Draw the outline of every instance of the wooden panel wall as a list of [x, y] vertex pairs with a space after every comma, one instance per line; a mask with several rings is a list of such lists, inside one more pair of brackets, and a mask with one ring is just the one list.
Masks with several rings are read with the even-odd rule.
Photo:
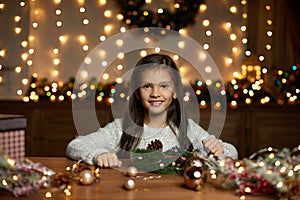
[[[240, 158], [247, 156], [262, 148], [271, 146], [280, 149], [284, 147], [291, 148], [300, 144], [300, 126], [299, 122], [300, 112], [300, 106], [294, 106], [290, 105], [286, 106], [266, 105], [268, 106], [255, 105], [247, 107], [240, 107], [234, 110], [228, 109], [226, 113], [226, 120], [220, 138], [235, 145], [238, 149]], [[43, 101], [36, 103], [31, 102], [29, 103], [14, 101], [0, 101], [0, 113], [15, 114], [20, 114], [25, 115], [27, 119], [26, 140], [26, 156], [65, 156], [65, 151], [67, 143], [76, 136], [77, 132], [74, 124], [72, 112], [72, 102], [54, 103]], [[110, 107], [103, 104], [96, 104], [97, 115], [100, 125], [103, 126], [107, 123], [113, 120], [113, 116]], [[210, 109], [200, 110], [200, 118], [199, 123], [205, 130], [209, 126], [211, 115]], [[90, 131], [95, 130], [99, 127], [90, 127]]]

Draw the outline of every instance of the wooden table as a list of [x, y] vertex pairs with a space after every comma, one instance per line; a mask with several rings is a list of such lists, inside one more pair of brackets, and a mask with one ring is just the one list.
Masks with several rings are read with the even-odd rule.
[[[119, 170], [107, 168], [100, 171], [101, 177], [101, 181], [88, 186], [72, 184], [72, 195], [68, 197], [64, 195], [63, 191], [57, 191], [53, 193], [51, 199], [58, 200], [62, 199], [69, 200], [76, 199], [85, 200], [102, 199], [106, 200], [111, 199], [115, 200], [124, 199], [150, 200], [163, 199], [174, 200], [178, 199], [183, 200], [213, 200], [217, 199], [226, 200], [240, 200], [239, 196], [235, 195], [234, 190], [226, 190], [211, 184], [212, 183], [206, 183], [202, 191], [198, 192], [185, 187], [182, 176], [177, 174], [171, 175], [162, 175], [161, 178], [152, 180], [146, 180], [136, 179], [136, 189], [128, 191], [122, 188], [123, 183], [129, 178], [124, 175], [124, 173]], [[59, 157], [30, 157], [29, 159], [35, 162], [39, 162], [57, 172], [63, 172], [67, 166], [71, 166], [75, 163], [67, 158]], [[17, 198], [23, 200], [33, 200], [50, 199], [45, 197], [45, 193], [50, 190], [49, 188], [47, 189], [42, 189], [31, 195]], [[266, 200], [275, 199], [275, 196], [258, 196], [256, 197], [248, 195], [245, 200]], [[7, 200], [16, 199], [12, 194], [6, 191], [0, 191], [0, 199]], [[152, 174], [140, 174], [144, 176]]]

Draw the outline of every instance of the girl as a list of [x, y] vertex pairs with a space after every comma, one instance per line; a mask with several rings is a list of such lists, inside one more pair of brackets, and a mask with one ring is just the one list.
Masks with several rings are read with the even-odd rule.
[[162, 144], [162, 152], [176, 146], [191, 150], [195, 149], [199, 150], [201, 154], [205, 156], [209, 153], [216, 155], [223, 154], [237, 160], [237, 152], [234, 146], [215, 138], [215, 136], [208, 133], [191, 119], [187, 119], [183, 101], [183, 91], [180, 76], [175, 62], [168, 55], [152, 54], [141, 59], [137, 64], [133, 71], [131, 79], [130, 94], [128, 110], [123, 119], [117, 119], [95, 132], [85, 136], [80, 136], [76, 138], [68, 144], [66, 152], [68, 157], [77, 160], [82, 160], [90, 164], [95, 164], [102, 167], [120, 167], [122, 163], [117, 156], [117, 151], [122, 150], [128, 152], [137, 149], [145, 149], [150, 142], [158, 139]]

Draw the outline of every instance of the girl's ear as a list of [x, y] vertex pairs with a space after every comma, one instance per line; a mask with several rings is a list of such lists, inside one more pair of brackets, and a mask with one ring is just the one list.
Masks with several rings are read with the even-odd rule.
[[174, 92], [173, 97], [174, 100], [175, 98], [176, 100], [177, 96]]

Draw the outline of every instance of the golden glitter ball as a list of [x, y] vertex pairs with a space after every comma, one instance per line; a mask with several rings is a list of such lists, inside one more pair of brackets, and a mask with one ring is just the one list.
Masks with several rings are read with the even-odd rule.
[[135, 181], [132, 179], [128, 179], [124, 182], [123, 187], [124, 189], [129, 190], [135, 189]]
[[126, 175], [130, 177], [135, 177], [137, 175], [138, 171], [136, 167], [132, 166], [130, 167], [128, 167], [128, 169]]
[[89, 185], [92, 184], [95, 179], [95, 177], [91, 170], [85, 169], [86, 170], [82, 170], [79, 174], [80, 179], [79, 179], [81, 184], [85, 185]]

